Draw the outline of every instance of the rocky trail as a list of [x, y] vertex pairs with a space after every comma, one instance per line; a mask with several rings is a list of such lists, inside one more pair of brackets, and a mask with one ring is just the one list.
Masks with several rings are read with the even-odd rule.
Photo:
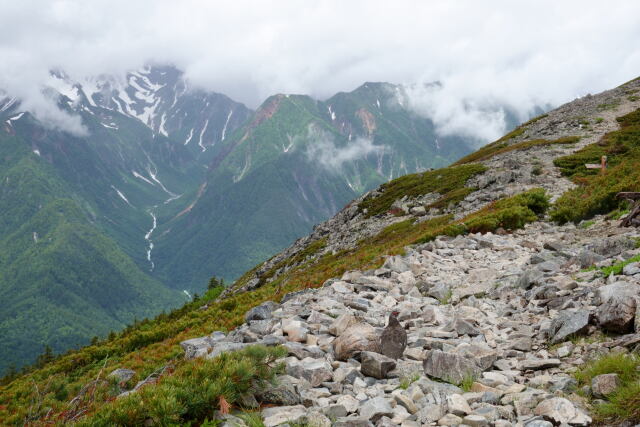
[[[278, 385], [257, 397], [261, 402], [276, 405], [262, 410], [265, 426], [302, 422], [328, 426], [391, 425], [414, 426], [425, 425], [516, 426], [589, 425], [591, 420], [583, 399], [576, 394], [577, 383], [571, 375], [594, 355], [610, 351], [627, 352], [640, 342], [640, 305], [633, 302], [640, 299], [640, 262], [628, 264], [621, 275], [605, 277], [597, 271], [580, 271], [587, 265], [607, 266], [638, 255], [638, 230], [617, 228], [617, 222], [600, 219], [588, 229], [537, 222], [508, 235], [486, 234], [452, 238], [443, 237], [408, 251], [406, 255], [389, 257], [382, 268], [372, 271], [351, 271], [326, 282], [321, 288], [287, 295], [280, 304], [271, 301], [251, 310], [246, 316], [247, 323], [225, 336], [222, 332], [182, 342], [187, 358], [210, 357], [256, 343], [285, 345], [289, 352], [285, 375], [278, 378]], [[402, 357], [395, 361], [378, 353], [379, 337], [390, 311], [397, 311], [408, 336], [408, 345]], [[587, 392], [598, 394], [612, 382], [605, 377]], [[630, 334], [616, 340], [603, 336], [602, 331]], [[242, 420], [228, 416], [228, 425], [244, 425]]]

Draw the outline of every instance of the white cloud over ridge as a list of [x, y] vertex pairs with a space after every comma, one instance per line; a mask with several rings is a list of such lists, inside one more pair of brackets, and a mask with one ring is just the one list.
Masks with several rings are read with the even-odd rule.
[[305, 138], [308, 142], [306, 150], [306, 155], [309, 162], [319, 164], [326, 169], [331, 172], [337, 173], [341, 171], [344, 165], [359, 160], [366, 158], [369, 154], [381, 154], [387, 150], [386, 145], [374, 145], [372, 140], [364, 137], [358, 137], [343, 146], [338, 146], [335, 140], [331, 134], [310, 124]]
[[[42, 1], [26, 0], [18, 2], [3, 1], [0, 23], [0, 86], [40, 111], [39, 116], [57, 114], [50, 111], [51, 103], [34, 90], [47, 81], [49, 69], [63, 69], [73, 80], [104, 73], [121, 75], [148, 62], [176, 64], [196, 86], [221, 92], [254, 107], [272, 93], [307, 93], [320, 98], [357, 87], [365, 81], [387, 81], [395, 83], [442, 82], [440, 91], [412, 91], [412, 104], [417, 110], [434, 117], [442, 133], [477, 130], [481, 139], [490, 139], [501, 131], [495, 105], [509, 105], [524, 117], [538, 104], [558, 105], [578, 96], [603, 90], [640, 75], [640, 3], [633, 1], [610, 2], [592, 1], [532, 1], [528, 3], [499, 0], [489, 2], [463, 1], [322, 1], [302, 3], [294, 0], [266, 1], [242, 1], [165, 0], [151, 1], [98, 0], [92, 2], [64, 0]], [[66, 120], [64, 115], [52, 120]]]

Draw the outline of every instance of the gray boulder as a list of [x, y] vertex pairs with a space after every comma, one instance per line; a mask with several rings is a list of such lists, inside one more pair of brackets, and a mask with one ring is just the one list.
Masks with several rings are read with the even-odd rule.
[[530, 268], [523, 273], [519, 278], [517, 282], [517, 286], [524, 289], [528, 289], [534, 286], [541, 285], [543, 283], [544, 275], [542, 271], [538, 269], [534, 268]]
[[317, 359], [325, 357], [325, 353], [317, 346], [308, 346], [298, 342], [288, 341], [282, 345], [288, 350], [288, 354], [296, 357], [301, 360], [309, 357]]
[[627, 264], [627, 265], [623, 267], [623, 274], [628, 275], [633, 275], [640, 274], [640, 262], [635, 262], [633, 263]]
[[195, 338], [183, 341], [180, 344], [185, 353], [184, 357], [188, 360], [195, 359], [195, 358], [204, 357], [208, 355], [213, 343], [209, 337], [206, 336], [204, 337]]
[[286, 368], [287, 374], [297, 378], [303, 378], [309, 382], [312, 387], [318, 387], [322, 382], [330, 381], [333, 377], [333, 371], [331, 365], [327, 362], [323, 360], [308, 358], [288, 364]]
[[551, 358], [549, 359], [528, 359], [522, 360], [519, 364], [519, 368], [522, 370], [540, 370], [552, 368], [557, 367], [561, 365], [561, 361], [558, 359]]
[[618, 255], [627, 250], [634, 249], [636, 243], [634, 239], [624, 236], [614, 236], [606, 238], [598, 239], [590, 243], [587, 248], [598, 254], [608, 258]]
[[361, 372], [363, 375], [379, 379], [386, 379], [389, 371], [393, 370], [396, 366], [396, 362], [392, 359], [384, 355], [377, 353], [365, 351], [360, 354], [361, 368]]
[[463, 418], [463, 423], [466, 425], [473, 427], [485, 427], [489, 426], [489, 422], [484, 416], [472, 414], [468, 415]]
[[413, 215], [418, 216], [422, 216], [426, 215], [426, 211], [425, 207], [421, 206], [417, 206], [410, 209], [410, 213]]
[[577, 261], [581, 268], [588, 268], [599, 262], [604, 261], [605, 257], [587, 249], [583, 249], [579, 254], [577, 258]]
[[620, 379], [618, 375], [614, 373], [609, 374], [603, 374], [596, 376], [592, 379], [591, 386], [592, 392], [594, 396], [600, 398], [604, 398], [609, 395], [616, 391], [622, 384]]
[[135, 374], [135, 371], [129, 369], [119, 368], [111, 372], [108, 376], [110, 378], [114, 378], [118, 383], [122, 383], [126, 382], [132, 378]]
[[340, 335], [351, 326], [352, 326], [361, 322], [361, 320], [350, 314], [342, 314], [336, 319], [332, 322], [328, 329], [331, 334], [335, 336], [339, 336]]
[[405, 271], [410, 271], [411, 267], [401, 256], [390, 256], [386, 258], [383, 267], [395, 272], [400, 273], [407, 272]]
[[430, 296], [437, 299], [437, 300], [442, 301], [446, 300], [451, 294], [451, 290], [450, 286], [444, 283], [438, 283], [427, 290], [426, 295]]
[[266, 427], [272, 427], [287, 423], [301, 423], [306, 420], [307, 408], [301, 405], [294, 406], [284, 406], [267, 408], [263, 409], [261, 414], [263, 419], [263, 422]]
[[353, 357], [358, 353], [363, 351], [380, 352], [380, 345], [379, 336], [376, 330], [369, 324], [363, 322], [359, 322], [345, 329], [332, 343], [336, 359], [345, 361]]
[[228, 352], [232, 352], [241, 350], [251, 344], [247, 343], [223, 342], [221, 342], [216, 344], [214, 348], [207, 354], [206, 358], [211, 359], [216, 357], [223, 353]]
[[476, 336], [481, 334], [481, 331], [474, 325], [473, 321], [465, 319], [456, 318], [453, 325], [453, 329], [459, 334], [457, 335], [463, 335]]
[[337, 418], [335, 422], [333, 423], [333, 427], [372, 427], [375, 425], [371, 421], [363, 419], [359, 417], [355, 416], [351, 416], [347, 417], [343, 417]]
[[554, 344], [565, 341], [570, 336], [583, 334], [588, 328], [590, 313], [584, 310], [571, 311], [567, 310], [560, 313], [552, 322], [549, 334], [551, 338], [551, 343]]
[[280, 305], [272, 301], [267, 301], [251, 309], [245, 314], [245, 321], [248, 322], [254, 320], [266, 320], [272, 318], [272, 312], [278, 308]]
[[455, 353], [445, 352], [438, 350], [426, 351], [426, 357], [423, 363], [423, 368], [426, 374], [432, 377], [440, 379], [449, 382], [459, 384], [467, 377], [476, 377], [483, 371], [473, 359], [461, 356]]
[[596, 314], [599, 323], [602, 328], [608, 331], [618, 333], [624, 333], [632, 331], [634, 327], [634, 321], [637, 305], [637, 296], [640, 291], [640, 286], [631, 284], [624, 282], [617, 282], [610, 285], [604, 286], [598, 289], [598, 294], [601, 304], [598, 308]]
[[262, 402], [267, 403], [285, 406], [299, 405], [301, 402], [300, 396], [293, 383], [288, 376], [284, 376], [277, 377], [277, 381], [276, 385], [269, 385], [264, 389], [260, 391], [256, 394], [256, 398]]
[[545, 400], [538, 404], [534, 410], [534, 414], [549, 419], [558, 424], [568, 424], [582, 426], [591, 424], [591, 418], [575, 407], [567, 398], [555, 397], [550, 399]]
[[546, 261], [537, 265], [536, 268], [541, 271], [547, 273], [552, 273], [556, 272], [560, 269], [560, 265], [558, 262], [552, 261]]
[[374, 423], [384, 416], [391, 417], [393, 416], [393, 410], [388, 400], [382, 397], [376, 397], [366, 401], [360, 409], [360, 415], [362, 419], [370, 421]]
[[426, 402], [421, 404], [420, 408], [416, 414], [415, 414], [417, 419], [421, 425], [429, 424], [437, 421], [445, 415], [445, 411], [442, 404], [435, 404]]
[[460, 356], [473, 360], [476, 365], [483, 371], [490, 369], [495, 361], [497, 360], [497, 354], [494, 349], [493, 349], [483, 342], [472, 342], [470, 343], [463, 343], [458, 346], [455, 351]]

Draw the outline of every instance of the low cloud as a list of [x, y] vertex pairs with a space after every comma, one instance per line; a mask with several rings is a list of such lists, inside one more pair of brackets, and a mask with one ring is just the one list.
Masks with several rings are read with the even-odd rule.
[[128, 70], [140, 68], [147, 63], [171, 63], [182, 69], [194, 86], [226, 94], [254, 108], [273, 93], [306, 93], [321, 99], [340, 91], [350, 91], [368, 80], [420, 85], [437, 81], [443, 85], [437, 90], [412, 92], [412, 108], [434, 118], [440, 133], [470, 132], [479, 139], [491, 139], [500, 133], [500, 105], [509, 107], [523, 118], [537, 105], [558, 105], [579, 96], [613, 87], [640, 75], [639, 1], [608, 2], [585, 0], [513, 2], [508, 0], [439, 2], [364, 0], [323, 0], [303, 5], [294, 0], [235, 1], [169, 0], [97, 0], [89, 2], [58, 0], [43, 2], [26, 0], [4, 4], [0, 19], [0, 87], [23, 99], [24, 104], [38, 109], [38, 115], [63, 126], [70, 118], [50, 111], [56, 107], [40, 91], [51, 69], [62, 69], [74, 80], [102, 74], [121, 76]]
[[46, 128], [68, 132], [75, 136], [83, 137], [89, 135], [88, 129], [83, 125], [81, 117], [76, 114], [72, 114], [57, 107], [56, 98], [45, 95], [40, 96], [30, 96], [22, 98], [24, 101], [20, 105], [18, 109], [31, 112]]
[[347, 142], [344, 146], [338, 146], [332, 135], [310, 124], [306, 138], [308, 142], [306, 154], [309, 162], [319, 164], [329, 171], [338, 172], [347, 164], [355, 161], [364, 159], [371, 154], [381, 154], [388, 148], [383, 145], [374, 145], [371, 139], [359, 137]]
[[[470, 96], [466, 93], [442, 84], [413, 84], [405, 87], [408, 102], [407, 107], [422, 116], [429, 118], [434, 122], [437, 133], [441, 136], [459, 135], [474, 139], [481, 143], [495, 139], [504, 134], [507, 126], [505, 110], [506, 104], [502, 104], [497, 100], [492, 100], [490, 92], [480, 98]], [[527, 109], [516, 108], [521, 120], [525, 119], [528, 115]]]

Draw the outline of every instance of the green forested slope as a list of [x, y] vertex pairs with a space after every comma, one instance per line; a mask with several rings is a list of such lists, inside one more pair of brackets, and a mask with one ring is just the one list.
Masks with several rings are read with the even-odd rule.
[[203, 284], [213, 275], [232, 280], [262, 260], [273, 255], [296, 239], [310, 232], [313, 225], [330, 217], [353, 199], [394, 177], [447, 164], [470, 151], [472, 143], [471, 139], [451, 136], [437, 138], [434, 123], [405, 107], [401, 87], [384, 83], [368, 83], [351, 92], [338, 94], [323, 102], [301, 95], [275, 95], [266, 100], [244, 127], [238, 129], [218, 150], [224, 154], [212, 163], [201, 196], [196, 198], [190, 209], [160, 227], [158, 245], [158, 264], [163, 277], [171, 277], [171, 286], [188, 289]]
[[184, 298], [143, 272], [121, 248], [97, 224], [92, 222], [90, 211], [80, 207], [91, 205], [66, 184], [51, 164], [31, 150], [21, 137], [0, 134], [0, 300], [0, 372], [13, 365], [18, 367], [31, 362], [49, 344], [57, 353], [87, 343], [92, 336], [103, 336], [111, 330], [118, 330], [135, 319], [150, 316], [163, 309], [182, 303]]

